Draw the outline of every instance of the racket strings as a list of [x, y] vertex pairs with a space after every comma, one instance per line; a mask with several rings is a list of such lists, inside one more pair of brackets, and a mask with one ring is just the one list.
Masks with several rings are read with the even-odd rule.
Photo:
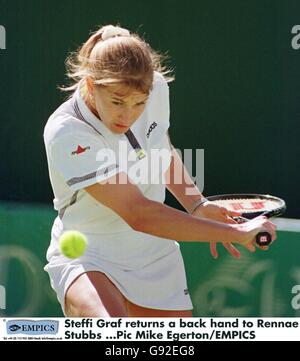
[[242, 198], [235, 198], [231, 199], [227, 199], [213, 200], [212, 202], [220, 206], [222, 206], [233, 211], [243, 211], [243, 213], [245, 213], [249, 212], [249, 213], [258, 211], [261, 212], [266, 212], [274, 210], [281, 206], [280, 202], [279, 202], [272, 200], [267, 200], [259, 198], [244, 199]]

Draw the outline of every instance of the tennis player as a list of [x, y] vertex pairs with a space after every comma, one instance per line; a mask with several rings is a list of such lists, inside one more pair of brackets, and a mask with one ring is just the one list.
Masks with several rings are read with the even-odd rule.
[[[216, 242], [221, 242], [233, 256], [239, 257], [239, 252], [230, 242], [235, 242], [253, 250], [255, 235], [261, 231], [269, 231], [275, 240], [275, 226], [262, 216], [244, 224], [235, 224], [231, 217], [239, 214], [208, 203], [189, 177], [179, 156], [172, 145], [168, 136], [169, 122], [169, 96], [168, 83], [171, 79], [158, 54], [139, 36], [117, 26], [109, 25], [101, 28], [91, 36], [76, 54], [68, 58], [68, 74], [75, 82], [65, 90], [72, 90], [72, 96], [51, 115], [45, 128], [44, 135], [50, 178], [55, 198], [54, 207], [59, 212], [52, 229], [52, 238], [47, 254], [48, 263], [45, 268], [66, 316], [75, 317], [192, 317], [192, 305], [188, 290], [184, 266], [178, 242], [212, 242], [211, 251], [216, 258]], [[59, 252], [59, 238], [65, 230], [77, 230], [84, 233], [89, 241], [86, 252], [82, 257], [72, 260], [65, 257]], [[164, 205], [166, 187], [186, 209], [188, 213]], [[149, 168], [157, 151], [164, 153], [162, 162]], [[182, 171], [185, 176], [180, 184], [174, 181], [176, 171]], [[194, 189], [191, 196], [185, 191], [188, 187]]]

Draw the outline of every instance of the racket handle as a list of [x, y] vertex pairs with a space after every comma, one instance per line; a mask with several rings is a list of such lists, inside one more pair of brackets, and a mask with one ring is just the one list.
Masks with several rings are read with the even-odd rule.
[[256, 241], [257, 245], [262, 246], [268, 246], [271, 242], [272, 244], [272, 238], [270, 233], [266, 232], [261, 232], [256, 235]]
[[[260, 246], [267, 246], [272, 243], [272, 238], [271, 234], [265, 231], [266, 232], [261, 232], [256, 235], [256, 244]], [[239, 223], [243, 223], [248, 221], [250, 220], [244, 217], [240, 216], [238, 217], [234, 217], [235, 220]], [[265, 215], [264, 213], [263, 215]]]

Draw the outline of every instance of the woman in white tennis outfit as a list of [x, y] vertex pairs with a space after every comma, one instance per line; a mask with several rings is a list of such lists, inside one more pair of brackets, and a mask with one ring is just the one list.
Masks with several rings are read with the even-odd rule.
[[[262, 230], [269, 230], [275, 239], [274, 225], [262, 217], [241, 225], [235, 224], [231, 217], [238, 214], [208, 203], [188, 176], [180, 158], [171, 144], [168, 136], [169, 120], [169, 93], [166, 73], [160, 63], [159, 57], [141, 38], [125, 29], [109, 25], [101, 28], [89, 38], [75, 57], [69, 59], [69, 76], [76, 81], [69, 89], [74, 91], [72, 97], [58, 108], [48, 120], [44, 134], [50, 178], [55, 198], [54, 207], [59, 212], [52, 229], [51, 242], [47, 254], [48, 263], [45, 268], [65, 314], [71, 317], [182, 317], [191, 316], [192, 303], [188, 291], [183, 261], [177, 241], [210, 241], [212, 255], [217, 257], [216, 242], [221, 242], [233, 256], [239, 257], [239, 251], [232, 245], [232, 241], [242, 244], [253, 251], [254, 236]], [[88, 239], [88, 246], [84, 255], [74, 260], [64, 257], [59, 250], [59, 238], [65, 230], [77, 230], [85, 234]], [[166, 186], [190, 214], [171, 208], [164, 204]], [[180, 184], [174, 181], [174, 175], [180, 169], [185, 176]], [[193, 195], [187, 195], [186, 187], [193, 188]], [[153, 161], [159, 152], [161, 162]]]

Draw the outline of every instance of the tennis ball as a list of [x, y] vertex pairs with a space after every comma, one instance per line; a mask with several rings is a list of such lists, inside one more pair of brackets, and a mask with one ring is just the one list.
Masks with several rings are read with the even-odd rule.
[[78, 258], [84, 254], [87, 244], [87, 239], [84, 234], [81, 233], [77, 231], [71, 230], [63, 233], [59, 240], [59, 245], [61, 253], [65, 256], [72, 259]]

